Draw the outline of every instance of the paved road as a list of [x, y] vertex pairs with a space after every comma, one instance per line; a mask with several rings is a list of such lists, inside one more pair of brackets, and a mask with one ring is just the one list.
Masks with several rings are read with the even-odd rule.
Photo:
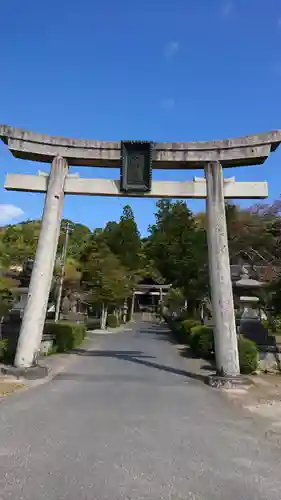
[[66, 370], [49, 383], [5, 399], [0, 406], [0, 499], [27, 500], [130, 500], [178, 500], [182, 499], [205, 500], [281, 500], [281, 450], [273, 443], [266, 440], [262, 425], [226, 401], [220, 393], [185, 375], [186, 363], [178, 354], [175, 348], [148, 324], [140, 324], [132, 331], [93, 339], [88, 351], [81, 350], [71, 362]]

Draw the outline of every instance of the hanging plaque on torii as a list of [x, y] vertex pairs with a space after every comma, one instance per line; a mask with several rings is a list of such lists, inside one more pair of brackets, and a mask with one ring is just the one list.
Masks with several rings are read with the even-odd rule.
[[128, 193], [143, 193], [151, 191], [152, 163], [152, 142], [146, 141], [121, 141], [121, 158], [120, 181], [120, 191]]

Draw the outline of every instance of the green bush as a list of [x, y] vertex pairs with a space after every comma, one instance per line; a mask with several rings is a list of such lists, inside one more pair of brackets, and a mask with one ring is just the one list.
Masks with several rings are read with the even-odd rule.
[[[192, 327], [191, 328], [189, 345], [194, 353], [204, 358], [210, 358], [213, 354], [215, 349], [214, 346], [214, 340], [213, 329], [212, 327], [200, 325]], [[238, 340], [238, 345], [240, 369], [241, 373], [246, 374], [254, 372], [258, 366], [258, 350], [256, 345], [253, 341], [241, 336]], [[189, 324], [187, 323], [184, 327], [188, 329]]]
[[258, 365], [258, 350], [256, 344], [252, 341], [242, 336], [238, 340], [239, 361], [240, 365], [240, 369], [241, 373], [246, 374], [252, 373], [257, 369]]
[[2, 362], [12, 364], [14, 361], [17, 345], [18, 340], [18, 336], [14, 336], [10, 336], [8, 339], [4, 339], [0, 341], [0, 359]]
[[187, 343], [189, 343], [191, 335], [191, 329], [195, 327], [200, 326], [201, 324], [200, 322], [194, 319], [187, 319], [182, 322], [182, 326], [183, 330], [186, 335], [186, 339]]
[[107, 326], [112, 327], [110, 328], [114, 328], [118, 326], [119, 326], [118, 320], [116, 316], [113, 314], [109, 314], [107, 317]]
[[214, 341], [213, 328], [208, 326], [201, 325], [195, 326], [191, 328], [190, 341], [190, 346], [194, 353], [201, 356], [205, 358], [209, 358], [213, 354], [214, 350]]
[[[52, 352], [63, 352], [73, 348], [81, 344], [85, 337], [85, 325], [63, 321], [55, 323], [54, 321], [47, 321], [44, 328], [44, 332], [54, 336], [54, 346]], [[14, 361], [18, 340], [17, 336], [10, 336], [8, 339], [0, 340], [0, 361], [12, 364]]]
[[60, 321], [56, 323], [54, 322], [48, 322], [45, 326], [45, 333], [48, 333], [54, 335], [54, 341], [56, 348], [57, 352], [63, 352], [74, 348], [80, 345], [85, 338], [86, 330], [84, 324], [67, 322], [68, 321]]
[[165, 318], [165, 319], [172, 333], [172, 336], [174, 340], [180, 344], [184, 344], [187, 343], [187, 338], [186, 333], [183, 327], [183, 323], [180, 317], [173, 318], [169, 316]]
[[87, 330], [92, 330], [100, 328], [100, 319], [98, 318], [88, 318], [86, 325]]
[[0, 359], [1, 361], [5, 361], [7, 350], [7, 348], [8, 340], [1, 340], [0, 343]]
[[186, 339], [186, 336], [184, 331], [182, 322], [177, 320], [174, 321], [173, 320], [169, 326], [172, 332], [174, 339], [180, 344], [184, 344]]
[[189, 344], [191, 332], [192, 327], [200, 325], [200, 322], [194, 319], [187, 316], [187, 312], [184, 312], [182, 315], [174, 318], [167, 315], [163, 316], [169, 327], [172, 332], [172, 336], [178, 343], [183, 344]]

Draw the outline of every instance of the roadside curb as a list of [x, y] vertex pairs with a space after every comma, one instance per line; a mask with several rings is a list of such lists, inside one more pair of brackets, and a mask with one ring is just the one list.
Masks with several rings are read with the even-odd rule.
[[[20, 372], [12, 366], [7, 366], [1, 363], [0, 364], [0, 381], [7, 382], [17, 381], [17, 382], [25, 385], [24, 389], [47, 383], [55, 377], [59, 373], [65, 370], [73, 359], [77, 358], [75, 352], [71, 351], [59, 354], [54, 354], [50, 356], [45, 356], [39, 359], [38, 369], [43, 373], [42, 377], [34, 378], [25, 377], [22, 373], [23, 370]], [[99, 335], [116, 334], [133, 330], [124, 325], [114, 329], [100, 330], [102, 329], [88, 330], [83, 343], [79, 347], [87, 348], [94, 340], [93, 337], [87, 335]], [[95, 349], [99, 349], [97, 345]]]
[[[49, 363], [50, 359], [40, 359], [40, 365], [48, 370], [48, 374], [41, 378], [34, 379], [30, 379], [9, 374], [0, 377], [0, 382], [16, 383], [22, 386], [18, 389], [8, 395], [13, 395], [17, 393], [24, 392], [30, 389], [41, 385], [46, 384], [52, 380], [56, 375], [64, 371], [68, 366], [75, 356], [75, 354], [70, 353], [68, 354], [56, 355], [57, 359], [53, 362]], [[4, 399], [5, 396], [1, 396], [0, 401]]]
[[[22, 377], [16, 377], [10, 373], [6, 375], [0, 375], [0, 382], [15, 383], [22, 385], [22, 386], [11, 394], [27, 391], [26, 390], [48, 383], [60, 373], [64, 371], [71, 363], [71, 362], [75, 360], [77, 355], [73, 352], [70, 351], [66, 353], [57, 354], [50, 356], [46, 356], [40, 359], [40, 366], [48, 370], [48, 374], [41, 378], [33, 379], [29, 379]], [[86, 337], [84, 342], [80, 345], [87, 349], [88, 345], [94, 341], [88, 337]], [[5, 370], [5, 365], [1, 364], [0, 369], [4, 368]], [[0, 401], [4, 399], [5, 396], [0, 396]], [[98, 345], [94, 347], [98, 350]]]
[[28, 367], [30, 368], [23, 368], [19, 367], [11, 366], [2, 367], [1, 370], [2, 374], [7, 375], [13, 377], [18, 380], [18, 379], [33, 380], [45, 378], [48, 374], [49, 371], [47, 366], [41, 365], [43, 364], [37, 364], [39, 365]]

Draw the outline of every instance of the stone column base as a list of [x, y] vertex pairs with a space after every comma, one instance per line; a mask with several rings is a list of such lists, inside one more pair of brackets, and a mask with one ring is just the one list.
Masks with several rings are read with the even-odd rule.
[[253, 384], [252, 383], [248, 378], [242, 375], [234, 376], [209, 375], [206, 379], [206, 382], [209, 386], [220, 389], [221, 388], [225, 389], [229, 389], [242, 388], [248, 387]]
[[36, 365], [31, 367], [25, 368], [18, 367], [12, 366], [3, 367], [2, 366], [1, 371], [3, 375], [7, 375], [15, 377], [16, 379], [20, 379], [23, 378], [29, 380], [34, 380], [44, 378], [48, 376], [49, 372], [48, 368], [45, 366]]

